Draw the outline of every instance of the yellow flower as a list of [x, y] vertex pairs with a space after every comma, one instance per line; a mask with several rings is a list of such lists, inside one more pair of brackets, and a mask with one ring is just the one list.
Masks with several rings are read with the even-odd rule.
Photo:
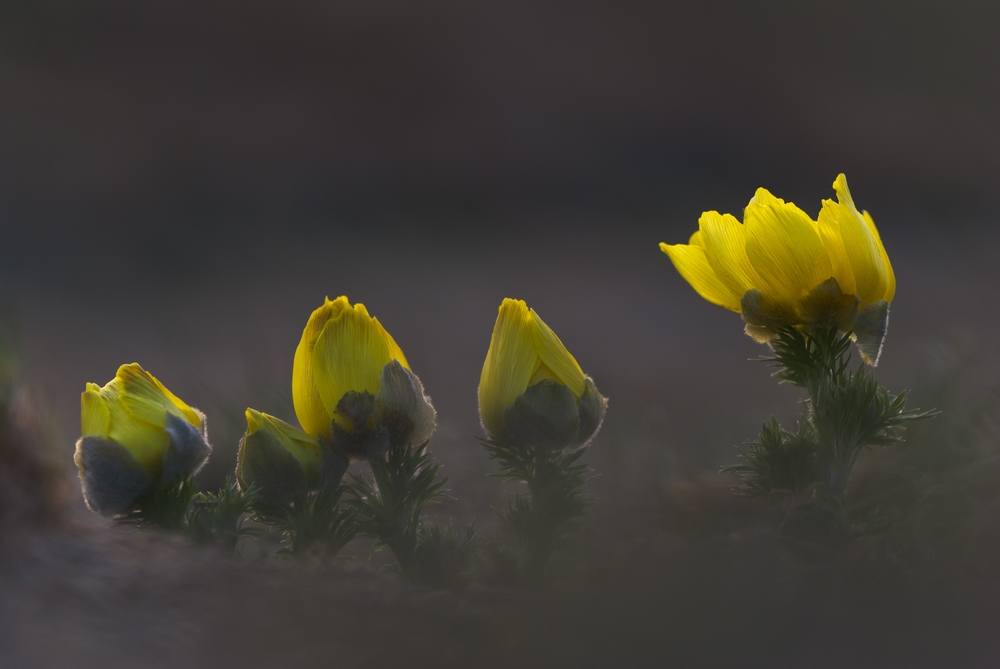
[[843, 173], [833, 183], [839, 201], [825, 200], [817, 222], [792, 203], [786, 203], [761, 187], [745, 209], [742, 224], [733, 216], [712, 211], [704, 213], [688, 244], [659, 244], [682, 276], [708, 301], [744, 315], [748, 334], [764, 342], [785, 326], [832, 327], [854, 332], [866, 361], [877, 360], [895, 287], [894, 272], [871, 216], [856, 209]]
[[[435, 414], [419, 380], [410, 370], [403, 352], [377, 319], [370, 316], [362, 303], [351, 306], [346, 297], [342, 296], [332, 301], [328, 299], [310, 316], [295, 354], [293, 366], [292, 391], [296, 414], [306, 433], [329, 440], [335, 440], [336, 434], [386, 430], [392, 441], [409, 440], [419, 444], [433, 433]], [[357, 449], [378, 451], [381, 447], [371, 442], [362, 447], [358, 443], [339, 449], [349, 451], [352, 458], [367, 457], [372, 453], [362, 453]]]
[[320, 481], [321, 448], [316, 439], [297, 428], [273, 416], [248, 408], [246, 412], [247, 430], [240, 443], [237, 462], [236, 475], [241, 488], [245, 490], [252, 484], [256, 484], [267, 499], [280, 502], [318, 486]]
[[154, 377], [137, 364], [120, 366], [115, 378], [103, 387], [89, 382], [81, 398], [81, 435], [74, 459], [79, 469], [88, 503], [101, 512], [119, 513], [144, 490], [158, 481], [191, 475], [207, 459], [210, 449], [205, 438], [204, 417], [170, 392]]
[[158, 473], [162, 467], [163, 457], [171, 440], [167, 423], [169, 415], [182, 418], [200, 431], [203, 426], [203, 417], [167, 389], [153, 376], [136, 363], [120, 366], [115, 378], [103, 387], [89, 382], [81, 398], [81, 436], [95, 436], [107, 439], [124, 447], [141, 466], [152, 474]]
[[556, 335], [524, 301], [507, 298], [501, 304], [481, 376], [479, 388], [480, 413], [484, 428], [495, 439], [542, 439], [537, 435], [528, 435], [521, 428], [530, 412], [546, 424], [541, 429], [549, 432], [559, 447], [587, 441], [595, 434], [603, 417], [606, 401]]

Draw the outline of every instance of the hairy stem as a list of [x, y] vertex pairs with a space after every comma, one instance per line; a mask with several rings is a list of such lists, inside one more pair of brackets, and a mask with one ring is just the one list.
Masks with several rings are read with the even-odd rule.
[[485, 447], [501, 466], [500, 476], [508, 480], [524, 481], [529, 492], [517, 495], [507, 509], [497, 511], [514, 553], [521, 578], [528, 584], [537, 584], [545, 579], [554, 552], [575, 528], [575, 522], [593, 501], [583, 495], [582, 488], [591, 469], [578, 463], [586, 449], [569, 450], [536, 448], [494, 440], [483, 442]]

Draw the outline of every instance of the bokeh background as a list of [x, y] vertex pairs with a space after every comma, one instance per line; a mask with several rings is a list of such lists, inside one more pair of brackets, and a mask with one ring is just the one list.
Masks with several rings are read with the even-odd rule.
[[895, 390], [946, 377], [975, 405], [996, 394], [1000, 147], [1000, 4], [986, 1], [730, 2], [295, 2], [184, 0], [168, 3], [36, 1], [0, 4], [0, 290], [20, 334], [21, 377], [45, 392], [69, 462], [84, 382], [107, 382], [121, 363], [138, 361], [208, 417], [216, 452], [200, 479], [216, 486], [231, 472], [246, 405], [291, 419], [290, 362], [305, 320], [327, 294], [365, 303], [400, 343], [439, 410], [440, 427], [432, 448], [450, 476], [455, 497], [436, 512], [493, 531], [491, 506], [504, 503], [510, 490], [485, 477], [492, 465], [479, 448], [476, 390], [497, 307], [504, 296], [523, 298], [553, 327], [612, 403], [591, 458], [600, 476], [592, 485], [609, 517], [717, 471], [772, 413], [787, 421], [796, 415], [798, 393], [773, 383], [764, 364], [746, 362], [766, 352], [742, 334], [739, 317], [702, 301], [678, 276], [656, 243], [685, 241], [705, 209], [739, 213], [759, 185], [815, 214], [838, 172], [846, 173], [859, 206], [872, 212], [896, 269], [899, 285], [879, 377]]

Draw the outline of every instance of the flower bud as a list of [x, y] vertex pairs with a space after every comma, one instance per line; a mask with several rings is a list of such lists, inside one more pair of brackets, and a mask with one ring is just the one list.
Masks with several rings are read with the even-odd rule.
[[833, 184], [839, 201], [825, 200], [816, 222], [792, 203], [786, 203], [761, 187], [745, 209], [743, 224], [731, 215], [705, 211], [688, 244], [659, 245], [682, 275], [704, 299], [743, 315], [747, 333], [759, 342], [769, 341], [783, 328], [825, 329], [834, 327], [841, 331], [852, 332], [864, 359], [872, 365], [877, 362], [886, 330], [889, 306], [895, 294], [894, 272], [871, 215], [857, 210], [845, 179], [842, 173]]
[[247, 430], [240, 443], [236, 472], [236, 477], [241, 489], [245, 491], [253, 484], [257, 487], [263, 500], [277, 504], [302, 496], [309, 490], [319, 487], [322, 452], [317, 440], [299, 429], [273, 416], [248, 408], [246, 412]]
[[501, 305], [480, 380], [479, 397], [481, 420], [486, 431], [493, 440], [548, 449], [558, 449], [586, 444], [596, 433], [603, 419], [607, 402], [555, 334], [525, 302], [507, 298]]
[[193, 475], [207, 460], [211, 450], [206, 437], [204, 416], [172, 394], [154, 377], [135, 363], [120, 367], [115, 378], [103, 387], [89, 382], [81, 399], [81, 437], [77, 443], [74, 459], [78, 467], [85, 498], [90, 508], [104, 515], [115, 515], [127, 511], [138, 497], [151, 488]]
[[342, 296], [333, 301], [328, 300], [311, 315], [295, 353], [292, 386], [296, 414], [305, 431], [329, 443], [334, 451], [353, 460], [371, 458], [382, 454], [391, 445], [417, 444], [429, 439], [435, 428], [436, 415], [419, 379], [411, 370], [401, 349], [376, 319], [370, 316], [362, 303], [351, 306], [346, 297]]

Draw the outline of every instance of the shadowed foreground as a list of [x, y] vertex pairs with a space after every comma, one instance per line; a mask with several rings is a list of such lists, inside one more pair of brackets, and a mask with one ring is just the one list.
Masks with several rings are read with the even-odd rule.
[[475, 586], [458, 593], [412, 585], [364, 560], [365, 549], [350, 551], [362, 558], [333, 564], [252, 558], [252, 545], [243, 560], [167, 535], [107, 527], [107, 523], [78, 509], [51, 507], [42, 516], [8, 515], [0, 549], [0, 667], [459, 667], [756, 666], [779, 667], [990, 667], [1000, 647], [993, 632], [1000, 619], [1000, 459], [994, 456], [956, 467], [917, 497], [878, 476], [901, 466], [899, 461], [869, 468], [859, 479], [860, 498], [878, 493], [905, 507], [890, 530], [842, 549], [789, 541], [776, 531], [783, 510], [767, 501], [734, 498], [719, 477], [708, 477], [624, 505], [598, 505], [556, 583], [539, 593]]

